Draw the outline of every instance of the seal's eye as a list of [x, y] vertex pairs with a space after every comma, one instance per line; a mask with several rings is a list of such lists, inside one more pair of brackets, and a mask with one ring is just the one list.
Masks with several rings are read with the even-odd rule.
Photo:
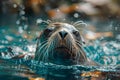
[[46, 28], [44, 31], [45, 36], [49, 36], [51, 32], [52, 32], [54, 28]]
[[80, 35], [78, 31], [73, 31], [73, 33], [75, 36], [79, 36]]

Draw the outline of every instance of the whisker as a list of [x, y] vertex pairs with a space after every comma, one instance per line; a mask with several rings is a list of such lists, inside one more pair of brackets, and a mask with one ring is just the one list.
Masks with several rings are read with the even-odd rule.
[[[52, 41], [48, 47], [47, 53], [49, 56], [47, 57], [51, 57], [53, 50], [53, 43]], [[48, 54], [48, 51], [52, 52]]]
[[42, 57], [42, 61], [45, 62], [46, 53], [48, 53], [46, 52], [44, 53], [43, 53]]
[[50, 54], [49, 55], [48, 51], [52, 51], [53, 47], [52, 49], [53, 46], [50, 45], [53, 45], [53, 42], [49, 41], [50, 42], [47, 46], [47, 48], [45, 54], [43, 56], [43, 61], [46, 61], [44, 62], [48, 61], [48, 58]]
[[39, 56], [38, 59], [38, 61], [43, 61], [44, 54], [47, 52], [45, 52], [46, 48], [43, 50], [42, 51]]
[[89, 52], [90, 53], [92, 54], [92, 52], [88, 47], [87, 48], [85, 44], [79, 42], [79, 41], [75, 41], [79, 43], [77, 44], [79, 44], [87, 49]]
[[41, 43], [40, 41], [38, 46], [40, 46], [48, 42], [48, 40], [46, 40], [42, 42]]
[[83, 45], [83, 42], [81, 41], [74, 40], [77, 41], [75, 42], [81, 45]]
[[80, 56], [79, 51], [78, 50], [76, 54], [78, 54], [76, 56], [76, 60], [78, 64]]
[[35, 56], [37, 57], [38, 56], [37, 60], [38, 59], [39, 62], [41, 58], [44, 54], [43, 52], [45, 51], [47, 47], [46, 48], [47, 44], [47, 41], [46, 43], [40, 46], [39, 45], [40, 49], [36, 51]]
[[83, 49], [82, 48], [83, 46], [76, 42], [76, 43], [79, 47], [79, 49], [80, 47], [79, 52], [81, 52], [81, 53], [85, 60], [86, 58], [85, 54], [84, 56], [85, 53]]
[[52, 45], [52, 50], [51, 57], [54, 58], [53, 53], [53, 48], [54, 48], [56, 44], [55, 40], [56, 42], [56, 38], [52, 43], [53, 47]]
[[[41, 46], [38, 46], [37, 49], [39, 50], [36, 50], [35, 56], [36, 54], [36, 57], [39, 53], [40, 55], [41, 49], [42, 49], [48, 44], [46, 43]], [[41, 48], [38, 49], [38, 47], [39, 47]]]

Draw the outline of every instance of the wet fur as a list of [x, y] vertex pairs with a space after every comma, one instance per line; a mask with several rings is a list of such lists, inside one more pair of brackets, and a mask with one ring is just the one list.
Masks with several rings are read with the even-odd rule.
[[[87, 65], [96, 65], [96, 63], [95, 63], [86, 57], [86, 55], [83, 49], [83, 42], [80, 34], [78, 30], [72, 25], [65, 23], [56, 22], [56, 23], [49, 24], [47, 28], [44, 30], [43, 31], [38, 39], [36, 51], [35, 56], [35, 60], [39, 61], [55, 63], [55, 64], [70, 65], [80, 64]], [[59, 33], [60, 31], [64, 31], [67, 32], [67, 36], [63, 39], [60, 37]], [[75, 31], [76, 33], [73, 32]]]

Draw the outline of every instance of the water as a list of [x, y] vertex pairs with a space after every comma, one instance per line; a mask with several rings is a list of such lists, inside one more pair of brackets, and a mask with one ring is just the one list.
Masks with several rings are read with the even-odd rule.
[[[93, 60], [97, 62], [101, 66], [90, 66], [76, 65], [70, 66], [58, 65], [50, 63], [44, 63], [42, 62], [38, 63], [37, 61], [30, 59], [30, 56], [28, 55], [34, 55], [36, 47], [36, 43], [35, 38], [38, 34], [40, 30], [36, 26], [34, 30], [23, 31], [22, 34], [20, 30], [19, 32], [19, 28], [15, 27], [1, 26], [0, 29], [0, 72], [0, 80], [43, 80], [120, 80], [120, 45], [119, 41], [116, 41], [116, 39], [111, 39], [104, 38], [98, 39], [92, 42], [92, 46], [88, 44], [84, 46], [84, 48], [88, 57]], [[27, 54], [27, 56], [23, 58], [19, 59], [12, 59], [10, 58], [21, 54]]]

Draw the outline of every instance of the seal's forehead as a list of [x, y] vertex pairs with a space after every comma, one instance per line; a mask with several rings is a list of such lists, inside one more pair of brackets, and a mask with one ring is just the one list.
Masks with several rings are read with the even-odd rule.
[[66, 23], [61, 23], [57, 22], [59, 23], [54, 23], [51, 25], [49, 26], [51, 27], [60, 28], [64, 28], [70, 30], [77, 30], [73, 25]]
[[66, 23], [64, 23], [63, 27], [69, 30], [77, 30], [74, 26]]

